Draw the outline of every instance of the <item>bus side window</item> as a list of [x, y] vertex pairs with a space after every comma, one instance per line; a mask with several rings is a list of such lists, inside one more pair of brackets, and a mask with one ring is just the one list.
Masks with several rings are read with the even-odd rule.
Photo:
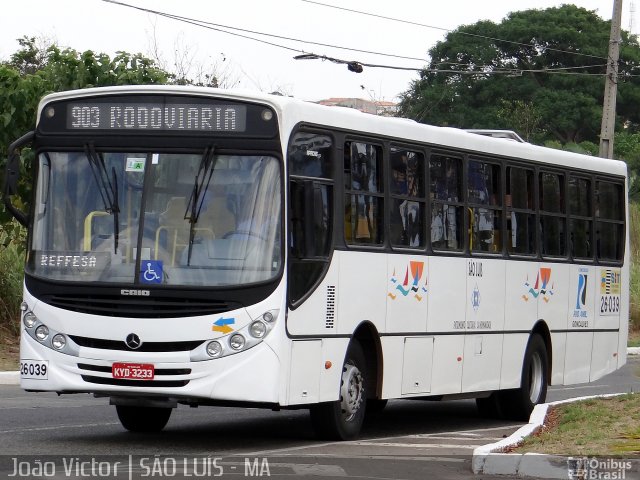
[[425, 205], [424, 170], [424, 157], [421, 153], [409, 151], [392, 146], [390, 159], [391, 163], [390, 192], [391, 197], [390, 220], [390, 241], [392, 246], [411, 247], [423, 247], [425, 243], [424, 229]]
[[508, 166], [506, 170], [506, 187], [505, 198], [507, 229], [506, 245], [508, 253], [522, 255], [532, 255], [536, 253], [535, 236], [536, 229], [535, 224], [534, 195], [534, 175], [532, 170]]
[[358, 142], [346, 142], [344, 150], [345, 208], [344, 220], [345, 238], [348, 244], [366, 244], [381, 245], [383, 241], [383, 209], [384, 200], [381, 177], [382, 171], [382, 147], [375, 145]]
[[462, 162], [460, 158], [446, 155], [434, 154], [429, 158], [431, 214], [431, 240], [433, 248], [437, 250], [461, 250], [465, 244], [462, 235], [464, 220], [462, 198]]
[[596, 251], [598, 259], [613, 261], [618, 261], [623, 259], [624, 253], [624, 221], [625, 215], [623, 193], [623, 185], [616, 183], [605, 181], [596, 181]]
[[566, 256], [566, 226], [564, 184], [564, 175], [547, 172], [541, 172], [539, 178], [539, 187], [540, 225], [541, 253], [545, 256]]
[[571, 175], [569, 178], [569, 212], [570, 216], [569, 229], [570, 251], [573, 258], [591, 259], [593, 256], [592, 241], [593, 227], [592, 214], [591, 189], [592, 183], [590, 179], [578, 177]]

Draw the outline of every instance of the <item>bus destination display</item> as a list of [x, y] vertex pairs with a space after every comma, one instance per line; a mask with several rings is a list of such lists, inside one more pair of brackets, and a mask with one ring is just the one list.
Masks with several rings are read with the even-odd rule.
[[171, 104], [160, 105], [152, 103], [105, 103], [75, 102], [67, 105], [67, 130], [112, 130], [149, 131], [179, 131], [186, 132], [190, 131], [207, 132], [245, 132], [246, 126], [247, 108], [243, 105], [234, 105], [191, 103]]

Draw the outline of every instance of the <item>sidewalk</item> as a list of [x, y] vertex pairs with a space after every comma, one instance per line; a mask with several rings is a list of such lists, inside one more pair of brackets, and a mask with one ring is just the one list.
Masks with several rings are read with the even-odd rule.
[[[579, 458], [533, 453], [498, 453], [512, 446], [516, 445], [542, 427], [549, 407], [555, 405], [591, 398], [601, 398], [615, 396], [621, 394], [607, 394], [569, 399], [536, 406], [530, 417], [529, 423], [520, 428], [509, 437], [492, 444], [485, 445], [477, 448], [473, 451], [472, 467], [474, 474], [504, 475], [550, 479], [615, 478], [638, 478], [631, 475], [640, 472], [640, 459], [613, 459]], [[628, 355], [640, 355], [640, 347], [629, 347], [627, 351]]]

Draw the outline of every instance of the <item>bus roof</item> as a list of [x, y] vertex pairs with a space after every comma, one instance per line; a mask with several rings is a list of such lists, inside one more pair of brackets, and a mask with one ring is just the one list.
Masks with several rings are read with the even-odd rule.
[[380, 136], [391, 137], [410, 142], [424, 143], [434, 146], [438, 146], [482, 154], [522, 159], [562, 167], [569, 167], [624, 176], [628, 175], [625, 162], [558, 150], [474, 133], [451, 127], [439, 127], [419, 123], [409, 119], [393, 117], [385, 117], [364, 113], [351, 108], [321, 105], [285, 96], [266, 94], [252, 91], [219, 89], [204, 87], [159, 85], [148, 85], [146, 86], [122, 86], [93, 88], [56, 93], [48, 95], [41, 100], [38, 110], [38, 123], [43, 107], [49, 102], [73, 98], [92, 97], [100, 95], [143, 94], [158, 94], [189, 95], [251, 101], [270, 105], [277, 111], [280, 118], [282, 140], [286, 143], [290, 131], [299, 123], [319, 125]]

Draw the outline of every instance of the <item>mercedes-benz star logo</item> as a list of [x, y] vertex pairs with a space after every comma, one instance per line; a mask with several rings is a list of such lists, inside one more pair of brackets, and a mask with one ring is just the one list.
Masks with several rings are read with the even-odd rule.
[[132, 333], [126, 336], [125, 343], [130, 349], [135, 350], [139, 348], [142, 344], [142, 343], [139, 336], [134, 333]]

